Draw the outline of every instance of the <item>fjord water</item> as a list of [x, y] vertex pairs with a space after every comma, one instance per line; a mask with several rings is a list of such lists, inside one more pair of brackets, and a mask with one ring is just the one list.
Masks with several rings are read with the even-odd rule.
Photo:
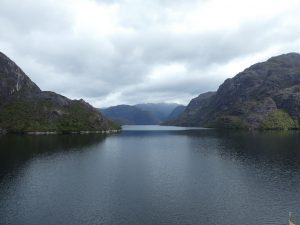
[[287, 216], [289, 211], [293, 212], [296, 222], [300, 223], [300, 134], [296, 132], [243, 132], [151, 126], [128, 126], [119, 134], [107, 136], [96, 135], [0, 136], [0, 224], [27, 225], [53, 225], [62, 224], [66, 225], [123, 224], [133, 225], [178, 224], [222, 224], [226, 225], [243, 224], [251, 225], [264, 224], [280, 225], [287, 224]]

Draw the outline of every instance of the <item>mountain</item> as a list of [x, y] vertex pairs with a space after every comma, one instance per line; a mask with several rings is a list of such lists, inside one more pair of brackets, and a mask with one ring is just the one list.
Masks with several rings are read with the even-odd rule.
[[195, 126], [225, 128], [250, 129], [298, 129], [300, 117], [300, 54], [296, 53], [290, 53], [270, 58], [265, 62], [258, 63], [251, 66], [235, 76], [234, 78], [228, 79], [221, 85], [217, 91], [203, 94], [192, 100], [180, 118], [168, 124], [183, 126]]
[[185, 111], [186, 107], [187, 106], [180, 105], [176, 107], [169, 115], [166, 119], [166, 121], [169, 121], [174, 120], [178, 118], [179, 118], [180, 115]]
[[158, 124], [159, 120], [152, 115], [152, 114], [137, 107], [128, 105], [118, 105], [116, 106], [111, 107], [104, 109], [100, 109], [101, 112], [108, 118], [121, 124], [126, 125], [143, 125]]
[[144, 104], [140, 104], [134, 105], [137, 107], [142, 110], [146, 111], [150, 113], [156, 118], [159, 120], [159, 123], [166, 121], [168, 117], [177, 106], [181, 106], [179, 104], [173, 103], [148, 103]]
[[12, 61], [0, 51], [0, 133], [12, 132], [14, 133], [43, 132], [77, 132], [88, 131], [99, 132], [120, 129], [119, 126], [106, 119], [94, 108], [83, 100], [71, 100], [53, 92], [43, 91]]
[[173, 111], [177, 107], [183, 106], [178, 104], [172, 103], [146, 103], [148, 104], [125, 105], [119, 105], [110, 107], [103, 109], [99, 109], [106, 117], [116, 122], [118, 122], [124, 125], [155, 125], [160, 124], [168, 119], [168, 117]]
[[166, 125], [187, 126], [200, 126], [199, 124], [204, 114], [201, 110], [208, 106], [212, 97], [214, 96], [216, 92], [209, 92], [201, 94], [199, 96], [191, 100], [187, 107], [186, 107], [184, 111], [177, 119], [169, 120], [164, 123]]

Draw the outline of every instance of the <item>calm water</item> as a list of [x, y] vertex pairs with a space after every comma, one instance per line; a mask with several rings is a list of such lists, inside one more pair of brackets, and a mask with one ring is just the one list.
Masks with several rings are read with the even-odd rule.
[[98, 225], [102, 224], [115, 225], [121, 224], [136, 225], [202, 224], [219, 225], [254, 225], [263, 224], [282, 225], [287, 224], [288, 211], [294, 212], [295, 220], [300, 225], [300, 132], [278, 132], [256, 133], [198, 129], [188, 130], [176, 128], [129, 126], [120, 134], [105, 137], [97, 135], [14, 136], [0, 136], [0, 224], [25, 225]]

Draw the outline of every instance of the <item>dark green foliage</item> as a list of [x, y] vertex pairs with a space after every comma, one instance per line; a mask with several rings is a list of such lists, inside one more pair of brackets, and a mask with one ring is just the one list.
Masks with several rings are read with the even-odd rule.
[[68, 132], [91, 131], [95, 131], [111, 129], [121, 129], [118, 125], [100, 120], [98, 112], [87, 110], [85, 105], [78, 101], [73, 101], [68, 105], [58, 109], [56, 105], [48, 101], [41, 101], [35, 102], [18, 100], [4, 106], [0, 113], [0, 127], [4, 128], [10, 132], [15, 132], [19, 133], [28, 132]]
[[282, 110], [278, 110], [269, 114], [263, 122], [261, 123], [260, 128], [261, 129], [268, 130], [272, 129], [273, 131], [274, 129], [281, 130], [295, 129], [299, 128], [298, 124], [292, 119], [288, 113]]

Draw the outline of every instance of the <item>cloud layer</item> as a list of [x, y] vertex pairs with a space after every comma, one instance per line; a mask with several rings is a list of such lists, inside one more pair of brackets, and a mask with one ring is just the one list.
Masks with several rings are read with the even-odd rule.
[[300, 20], [300, 2], [295, 0], [286, 1], [256, 0], [249, 1], [227, 0], [171, 0], [162, 1], [114, 0], [0, 0], [0, 50], [19, 64], [23, 69], [42, 89], [55, 91], [71, 98], [83, 98], [97, 107], [101, 107], [123, 103], [130, 104], [145, 102], [175, 102], [187, 104], [191, 98], [205, 91], [216, 90], [225, 78], [234, 76], [238, 72], [254, 63], [282, 53], [300, 51], [300, 28], [298, 24]]

